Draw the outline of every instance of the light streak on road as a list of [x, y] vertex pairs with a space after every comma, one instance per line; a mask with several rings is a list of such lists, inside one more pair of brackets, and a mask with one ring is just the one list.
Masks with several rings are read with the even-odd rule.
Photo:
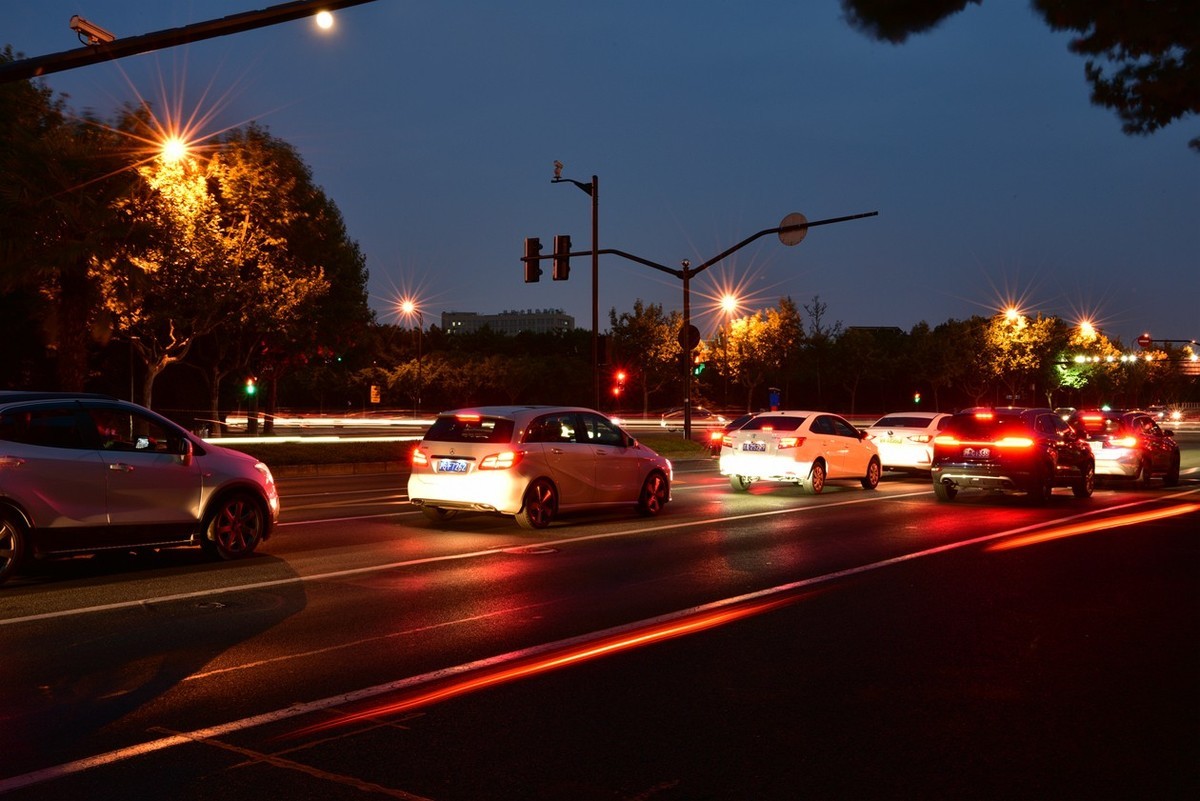
[[987, 547], [987, 551], [1001, 551], [1038, 544], [1059, 539], [1159, 520], [1200, 511], [1200, 504], [1186, 504], [1162, 509], [1057, 527], [994, 543]]

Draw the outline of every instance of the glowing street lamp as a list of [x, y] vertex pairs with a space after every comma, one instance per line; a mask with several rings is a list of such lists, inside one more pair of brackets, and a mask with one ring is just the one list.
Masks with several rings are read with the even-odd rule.
[[723, 342], [724, 359], [723, 382], [723, 405], [728, 405], [729, 349], [728, 339], [730, 334], [732, 317], [737, 313], [740, 307], [740, 299], [734, 294], [727, 292], [720, 299], [719, 304], [725, 319]]
[[189, 151], [188, 143], [183, 138], [176, 136], [169, 136], [163, 142], [160, 151], [160, 158], [165, 163], [174, 163], [179, 161], [187, 156]]
[[417, 416], [420, 404], [420, 396], [422, 385], [422, 350], [423, 328], [423, 316], [422, 311], [417, 301], [411, 298], [402, 298], [398, 305], [399, 312], [406, 317], [411, 325], [415, 314], [418, 324], [415, 330], [415, 335], [417, 342], [417, 390], [414, 405], [414, 417]]

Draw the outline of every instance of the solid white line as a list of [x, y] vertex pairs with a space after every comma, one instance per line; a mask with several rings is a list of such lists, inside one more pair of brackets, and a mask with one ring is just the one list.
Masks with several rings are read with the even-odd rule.
[[[1052, 521], [1041, 522], [943, 545], [821, 575], [574, 637], [510, 652], [288, 707], [203, 729], [162, 738], [1, 780], [0, 794], [196, 741], [222, 737], [229, 734], [348, 704], [451, 677], [587, 643], [747, 602], [811, 587], [845, 578], [1023, 533], [1052, 525], [1059, 525], [1092, 516], [1102, 512], [1154, 503], [1162, 497], [1132, 502], [1103, 510], [1095, 510]], [[1179, 497], [1196, 493], [1192, 490], [1168, 496]]]

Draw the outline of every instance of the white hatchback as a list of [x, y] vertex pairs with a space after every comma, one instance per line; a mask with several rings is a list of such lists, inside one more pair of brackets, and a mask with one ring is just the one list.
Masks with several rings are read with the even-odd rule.
[[670, 461], [640, 443], [605, 416], [587, 408], [538, 406], [491, 406], [450, 411], [440, 414], [413, 452], [412, 471], [407, 485], [410, 502], [421, 507], [426, 517], [435, 522], [445, 521], [460, 511], [489, 512], [513, 516], [523, 528], [538, 529], [547, 527], [563, 511], [619, 505], [634, 507], [644, 515], [657, 515], [670, 499], [670, 485], [673, 475]]
[[813, 411], [777, 411], [757, 414], [739, 429], [731, 432], [724, 439], [719, 460], [719, 473], [729, 477], [731, 486], [737, 491], [744, 491], [757, 481], [786, 482], [796, 484], [812, 494], [821, 493], [828, 479], [857, 479], [865, 489], [873, 489], [879, 484], [882, 468], [877, 450], [864, 433], [836, 414]]
[[951, 417], [947, 414], [932, 412], [914, 412], [895, 412], [884, 416], [865, 429], [872, 442], [876, 445], [884, 469], [929, 472], [932, 462], [933, 440]]

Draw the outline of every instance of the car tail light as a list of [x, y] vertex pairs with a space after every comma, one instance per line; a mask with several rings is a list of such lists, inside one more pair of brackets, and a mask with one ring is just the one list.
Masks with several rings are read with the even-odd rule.
[[790, 436], [788, 437], [781, 437], [778, 442], [778, 449], [783, 450], [802, 446], [805, 440], [805, 437], [798, 437]]
[[413, 448], [411, 462], [413, 467], [426, 467], [430, 464], [427, 455], [418, 448]]
[[723, 448], [727, 447], [732, 448], [733, 441], [733, 437], [729, 435], [726, 435], [722, 437], [721, 443]]
[[1023, 437], [1009, 436], [1001, 438], [994, 443], [997, 447], [1021, 448], [1032, 447], [1034, 444], [1034, 439], [1027, 437]]
[[986, 411], [982, 412], [976, 412], [974, 415], [975, 419], [982, 420], [993, 420], [995, 416], [994, 412]]
[[962, 443], [956, 436], [946, 434], [942, 434], [935, 437], [933, 441], [936, 445], [949, 446], [956, 446]]
[[1109, 437], [1109, 445], [1113, 447], [1132, 448], [1138, 447], [1140, 443], [1138, 438], [1135, 436], [1126, 436], [1122, 437]]
[[711, 431], [710, 434], [710, 441], [715, 443], [716, 442], [723, 439], [724, 434], [720, 431]]
[[481, 415], [477, 414], [457, 414], [456, 419], [461, 421], [468, 422], [477, 422], [481, 420]]
[[521, 459], [524, 454], [524, 451], [508, 451], [500, 453], [488, 455], [481, 460], [478, 469], [482, 470], [493, 469], [500, 470], [509, 469], [516, 465]]
[[915, 435], [909, 437], [910, 440], [915, 442], [922, 443], [928, 443], [933, 439], [931, 435], [925, 434], [921, 434]]

